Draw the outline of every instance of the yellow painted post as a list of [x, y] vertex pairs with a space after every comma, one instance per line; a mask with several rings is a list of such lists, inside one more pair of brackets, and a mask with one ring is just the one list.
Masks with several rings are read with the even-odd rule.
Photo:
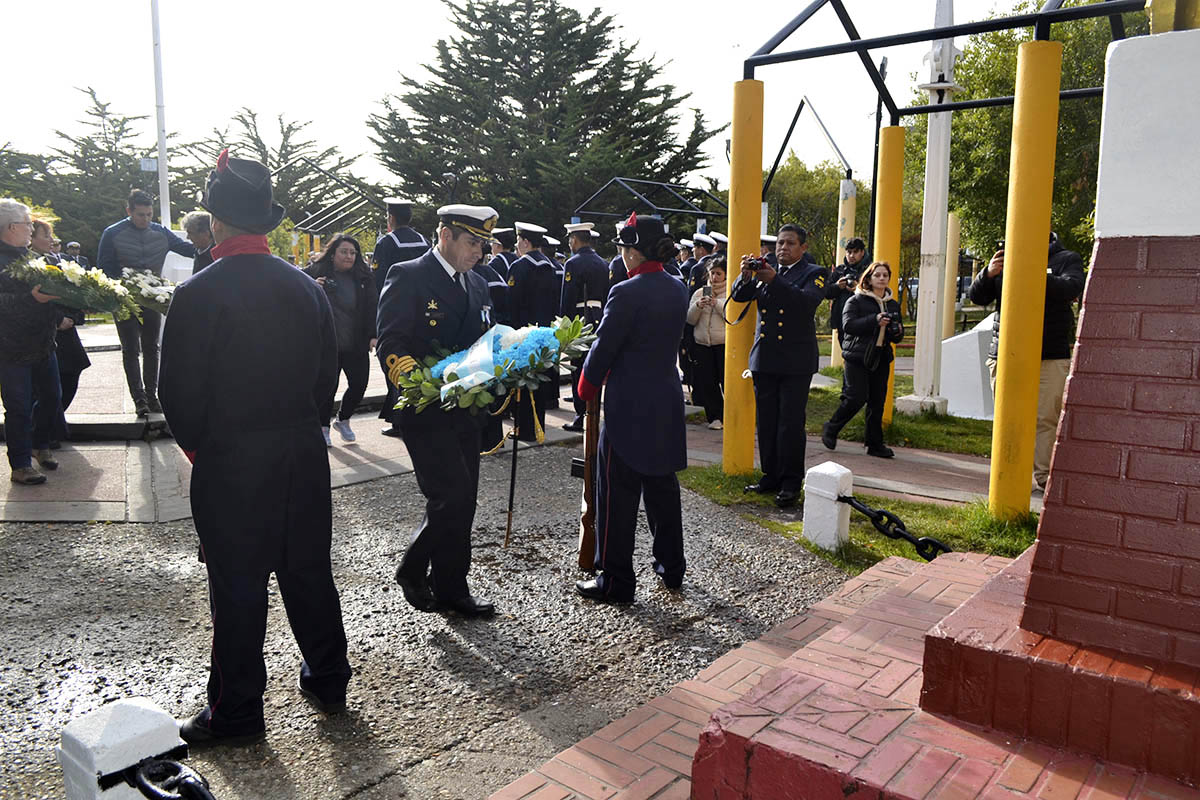
[[[891, 267], [891, 278], [890, 287], [894, 297], [899, 297], [898, 291], [900, 267], [900, 246], [904, 153], [904, 129], [899, 126], [883, 127], [880, 134], [878, 176], [874, 194], [876, 206], [876, 221], [872, 244], [875, 261], [887, 261]], [[885, 427], [891, 424], [893, 412], [894, 377], [895, 363], [894, 359], [889, 368], [890, 374], [882, 422]]]
[[946, 266], [946, 274], [943, 310], [943, 324], [942, 339], [953, 337], [955, 328], [955, 303], [956, 299], [959, 265], [960, 229], [960, 221], [957, 213], [952, 212], [948, 213], [947, 235]]
[[1008, 518], [1028, 511], [1032, 481], [1046, 279], [1047, 244], [1050, 230], [1063, 44], [1052, 41], [1033, 41], [1020, 44], [1018, 51], [1005, 242], [1005, 257], [989, 492], [989, 507], [994, 516]]
[[[847, 241], [854, 236], [856, 208], [856, 185], [852, 179], [848, 178], [841, 180], [837, 247], [835, 255], [834, 266], [843, 264], [845, 259], [845, 246]], [[835, 331], [831, 333], [831, 367], [843, 366], [842, 352]]]
[[[735, 83], [731, 138], [731, 173], [729, 197], [729, 258], [731, 274], [736, 270], [742, 254], [759, 254], [762, 193], [762, 168], [764, 85], [761, 81], [749, 79]], [[722, 465], [725, 474], [746, 474], [754, 469], [755, 408], [752, 380], [741, 377], [746, 370], [756, 328], [754, 313], [752, 308], [742, 323], [727, 328], [725, 347], [725, 396]], [[745, 305], [731, 301], [725, 310], [729, 320], [736, 319]]]

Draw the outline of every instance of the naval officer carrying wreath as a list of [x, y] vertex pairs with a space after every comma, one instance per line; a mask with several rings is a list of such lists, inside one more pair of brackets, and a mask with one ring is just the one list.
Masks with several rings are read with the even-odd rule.
[[[408, 602], [420, 611], [451, 610], [470, 616], [491, 615], [494, 610], [491, 603], [471, 596], [466, 581], [471, 559], [471, 532], [476, 508], [482, 419], [461, 408], [448, 411], [432, 407], [420, 413], [406, 407], [394, 416], [410, 456], [421, 493], [426, 497], [425, 515], [394, 575]], [[450, 205], [438, 209], [439, 223], [435, 247], [416, 260], [400, 263], [391, 268], [379, 302], [377, 354], [392, 386], [396, 386], [400, 376], [414, 370], [429, 355], [436, 355], [441, 347], [451, 352], [466, 349], [491, 327], [489, 292], [485, 280], [472, 270], [497, 220], [497, 212], [488, 206]]]

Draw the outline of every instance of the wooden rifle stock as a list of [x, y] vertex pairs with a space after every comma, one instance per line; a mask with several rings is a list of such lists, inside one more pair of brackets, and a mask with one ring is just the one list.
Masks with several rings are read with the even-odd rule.
[[579, 532], [579, 568], [591, 572], [595, 571], [595, 516], [596, 475], [600, 418], [600, 398], [598, 394], [587, 402], [584, 424], [585, 442], [584, 471]]

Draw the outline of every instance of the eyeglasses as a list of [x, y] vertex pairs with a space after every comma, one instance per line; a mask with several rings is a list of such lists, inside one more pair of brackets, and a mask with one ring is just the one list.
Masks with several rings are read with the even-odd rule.
[[34, 226], [34, 224], [31, 220], [29, 221], [21, 221], [10, 223], [10, 225], [27, 225], [31, 230]]

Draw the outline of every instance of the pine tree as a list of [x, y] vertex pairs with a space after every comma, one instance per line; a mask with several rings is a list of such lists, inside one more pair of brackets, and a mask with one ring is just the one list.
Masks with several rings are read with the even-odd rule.
[[[438, 42], [428, 81], [410, 75], [402, 78], [403, 94], [383, 99], [383, 112], [369, 119], [381, 162], [398, 177], [400, 191], [432, 207], [447, 201], [443, 173], [455, 173], [459, 179], [458, 201], [485, 203], [497, 208], [506, 224], [517, 218], [555, 227], [568, 221], [574, 209], [614, 175], [675, 182], [706, 163], [700, 147], [718, 131], [707, 127], [700, 111], [693, 112], [693, 126], [685, 142], [678, 141], [674, 129], [688, 94], [678, 95], [674, 86], [660, 83], [661, 65], [635, 57], [635, 46], [615, 39], [614, 20], [597, 9], [586, 16], [553, 0], [467, 0], [460, 4], [446, 1], [458, 34]], [[632, 197], [626, 205], [611, 209], [617, 213], [635, 205]]]

